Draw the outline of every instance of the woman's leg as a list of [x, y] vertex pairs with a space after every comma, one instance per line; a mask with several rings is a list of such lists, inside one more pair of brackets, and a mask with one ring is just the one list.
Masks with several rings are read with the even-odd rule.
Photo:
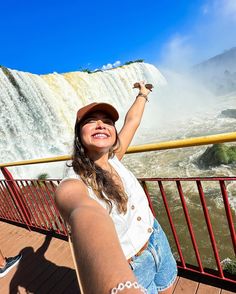
[[171, 294], [173, 291], [173, 287], [177, 274], [177, 266], [167, 239], [165, 234], [157, 221], [155, 221], [154, 226], [154, 233], [150, 239], [150, 246], [149, 250], [153, 253], [153, 256], [156, 261], [156, 269], [155, 282], [158, 292], [162, 294]]

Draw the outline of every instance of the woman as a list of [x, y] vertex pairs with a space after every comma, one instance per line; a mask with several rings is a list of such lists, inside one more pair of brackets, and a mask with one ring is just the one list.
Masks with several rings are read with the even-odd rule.
[[[123, 166], [120, 161], [124, 155], [141, 121], [145, 105], [148, 100], [148, 95], [151, 89], [150, 85], [146, 87], [144, 81], [133, 85], [139, 88], [139, 92], [133, 104], [126, 115], [124, 124], [118, 135], [115, 124], [119, 117], [118, 113], [114, 107], [105, 103], [92, 103], [80, 109], [77, 114], [75, 129], [74, 150], [71, 173], [59, 186], [56, 193], [56, 203], [65, 220], [69, 223], [71, 227], [76, 258], [78, 262], [81, 280], [86, 293], [107, 293], [121, 282], [129, 281], [133, 282], [138, 281], [150, 294], [163, 293], [172, 293], [172, 286], [176, 277], [176, 264], [171, 252], [167, 239], [160, 226], [151, 213], [145, 193], [132, 173]], [[122, 293], [141, 293], [142, 289], [136, 289], [132, 286], [121, 286]]]

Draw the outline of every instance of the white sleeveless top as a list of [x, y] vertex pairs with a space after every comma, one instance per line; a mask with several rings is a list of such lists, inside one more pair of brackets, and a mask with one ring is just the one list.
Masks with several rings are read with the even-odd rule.
[[[127, 211], [125, 215], [118, 212], [116, 207], [114, 205], [110, 214], [115, 226], [121, 246], [126, 257], [128, 259], [136, 254], [143, 246], [149, 238], [153, 230], [152, 228], [153, 226], [154, 218], [152, 213], [149, 207], [149, 204], [146, 195], [138, 181], [134, 175], [120, 162], [116, 156], [109, 160], [109, 162], [113, 167], [119, 175], [122, 181], [125, 191], [128, 196]], [[101, 205], [106, 209], [108, 209], [107, 204], [103, 201], [98, 198], [90, 187], [88, 187], [89, 196], [97, 201]], [[72, 178], [80, 180], [80, 177], [74, 172], [72, 167], [70, 167], [66, 177], [64, 179]]]

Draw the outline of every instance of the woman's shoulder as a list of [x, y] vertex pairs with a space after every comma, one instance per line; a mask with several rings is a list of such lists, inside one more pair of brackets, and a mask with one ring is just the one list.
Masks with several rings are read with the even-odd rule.
[[56, 199], [58, 199], [62, 198], [62, 200], [67, 201], [71, 198], [73, 198], [76, 194], [78, 198], [78, 194], [79, 195], [87, 194], [87, 188], [85, 184], [84, 184], [82, 180], [73, 178], [66, 178], [59, 184], [56, 190]]
[[82, 202], [88, 198], [88, 191], [86, 186], [81, 179], [77, 178], [73, 178], [69, 177], [70, 178], [65, 178], [61, 181], [56, 190], [55, 195], [55, 201], [58, 208], [61, 214], [67, 219], [68, 215]]

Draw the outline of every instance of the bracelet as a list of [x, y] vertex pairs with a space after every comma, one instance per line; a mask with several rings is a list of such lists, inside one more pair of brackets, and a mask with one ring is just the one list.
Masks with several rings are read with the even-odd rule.
[[117, 287], [115, 287], [111, 290], [110, 294], [117, 294], [117, 293], [122, 291], [126, 289], [132, 289], [130, 288], [141, 289], [139, 290], [143, 293], [147, 293], [146, 294], [148, 293], [146, 289], [141, 285], [136, 282], [127, 281], [124, 283], [119, 283]]
[[149, 101], [147, 97], [147, 95], [141, 93], [137, 95], [136, 98], [140, 96], [140, 97], [144, 97], [148, 103]]

